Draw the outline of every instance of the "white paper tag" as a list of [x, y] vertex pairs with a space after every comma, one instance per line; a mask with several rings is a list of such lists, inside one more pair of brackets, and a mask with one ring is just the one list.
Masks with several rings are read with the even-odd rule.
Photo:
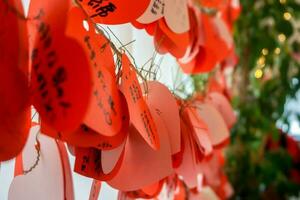
[[165, 5], [164, 14], [166, 22], [169, 28], [174, 32], [180, 34], [186, 32], [190, 29], [189, 19], [187, 1], [185, 0], [165, 0]]
[[[58, 147], [54, 139], [41, 134], [38, 136], [40, 143], [40, 159], [37, 166], [30, 172], [25, 175], [21, 175], [14, 178], [10, 186], [8, 197], [8, 200], [35, 199], [54, 200], [52, 199], [63, 200], [64, 198], [64, 184], [63, 171], [62, 164]], [[37, 153], [35, 149], [35, 137], [40, 128], [39, 126], [35, 126], [31, 128], [28, 140], [22, 153], [23, 162], [23, 166], [26, 171], [36, 162]]]
[[164, 0], [151, 0], [151, 1], [148, 7], [144, 13], [137, 19], [138, 22], [144, 24], [148, 24], [153, 22], [156, 21], [164, 16], [164, 7], [165, 5]]

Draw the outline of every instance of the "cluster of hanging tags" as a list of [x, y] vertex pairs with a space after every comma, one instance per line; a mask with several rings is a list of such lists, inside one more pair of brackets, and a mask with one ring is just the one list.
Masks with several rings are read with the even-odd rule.
[[[16, 157], [15, 176], [10, 188], [9, 199], [37, 199], [46, 192], [50, 199], [74, 199], [71, 171], [64, 142], [76, 158], [74, 171], [84, 176], [95, 179], [91, 192], [90, 199], [97, 199], [101, 181], [106, 181], [109, 185], [118, 190], [120, 199], [150, 198], [171, 199], [200, 198], [204, 187], [208, 186], [222, 199], [229, 197], [232, 191], [222, 168], [224, 161], [222, 149], [229, 141], [229, 130], [237, 120], [230, 104], [230, 90], [226, 84], [224, 71], [237, 62], [232, 37], [232, 26], [240, 10], [238, 3], [234, 0], [195, 1], [177, 0], [109, 0], [105, 1], [91, 0], [79, 0], [75, 2], [68, 0], [43, 1], [31, 0], [27, 17], [23, 14], [21, 2], [17, 0], [0, 0], [0, 16], [2, 24], [0, 31], [0, 46], [3, 51], [0, 55], [0, 73], [2, 77], [0, 81], [0, 161], [5, 161]], [[185, 73], [192, 74], [209, 72], [219, 65], [219, 70], [209, 79], [205, 93], [196, 93], [188, 98], [181, 98], [156, 80], [150, 80], [141, 74], [126, 48], [117, 48], [98, 24], [121, 24], [130, 23], [138, 29], [145, 29], [153, 39], [158, 53], [162, 54], [169, 53], [175, 57]], [[32, 104], [40, 116], [38, 122], [32, 122]], [[40, 185], [41, 191], [34, 190], [36, 180]]]

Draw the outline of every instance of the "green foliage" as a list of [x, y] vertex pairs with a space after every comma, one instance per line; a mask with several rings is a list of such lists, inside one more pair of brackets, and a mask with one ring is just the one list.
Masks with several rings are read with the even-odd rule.
[[259, 0], [253, 1], [245, 0], [241, 0], [242, 12], [240, 17], [235, 26], [235, 32], [236, 50], [240, 58], [240, 62], [236, 69], [235, 76], [240, 76], [241, 81], [235, 84], [239, 88], [238, 93], [233, 99], [233, 103], [238, 114], [238, 121], [232, 131], [231, 144], [227, 151], [227, 163], [226, 170], [235, 191], [233, 199], [286, 199], [290, 196], [295, 195], [299, 195], [300, 186], [290, 181], [289, 172], [291, 165], [291, 158], [283, 148], [269, 151], [266, 147], [267, 140], [271, 138], [276, 141], [279, 137], [279, 133], [276, 123], [279, 120], [289, 127], [289, 122], [288, 117], [289, 113], [285, 112], [285, 105], [287, 100], [294, 98], [300, 86], [300, 64], [295, 60], [293, 55], [300, 52], [300, 44], [292, 40], [296, 30], [293, 22], [300, 19], [300, 3], [290, 0]]

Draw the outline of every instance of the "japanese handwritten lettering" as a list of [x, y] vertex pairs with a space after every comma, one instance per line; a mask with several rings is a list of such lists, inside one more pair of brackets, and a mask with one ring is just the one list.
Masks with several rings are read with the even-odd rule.
[[141, 88], [137, 78], [137, 76], [133, 69], [135, 68], [133, 66], [125, 55], [122, 59], [123, 66], [122, 73], [122, 80], [121, 85], [122, 91], [126, 99], [129, 109], [130, 120], [142, 136], [150, 146], [154, 148], [154, 149], [158, 147], [158, 142], [159, 142], [157, 134], [156, 126], [154, 120], [147, 104], [143, 96]]
[[103, 171], [102, 172], [101, 157], [101, 150], [100, 150], [93, 148], [77, 148], [75, 152], [76, 152], [75, 169], [76, 172], [83, 175], [88, 177], [97, 178], [101, 176]]
[[[103, 149], [109, 149], [113, 147], [111, 143], [109, 141], [105, 140], [102, 140], [104, 141], [100, 141], [102, 142], [98, 144], [97, 147]], [[87, 126], [84, 124], [83, 124], [80, 126], [81, 130], [85, 133], [90, 133], [91, 131], [88, 126]]]
[[[108, 84], [104, 77], [103, 70], [99, 67], [95, 58], [95, 51], [92, 46], [90, 42], [90, 36], [84, 36], [84, 41], [86, 45], [90, 52], [90, 59], [93, 64], [95, 68], [96, 77], [97, 77], [98, 84], [100, 84], [100, 88], [95, 87], [93, 92], [94, 98], [96, 98], [98, 108], [99, 107], [103, 114], [105, 121], [108, 125], [112, 125], [113, 124], [111, 114], [116, 115], [117, 115], [117, 113], [115, 109], [115, 104], [113, 99], [110, 93], [109, 94], [109, 89], [107, 85]], [[104, 104], [107, 104], [108, 106], [104, 106]], [[109, 107], [110, 111], [106, 108]], [[105, 96], [108, 99], [104, 99]]]
[[83, 0], [79, 0], [80, 3], [87, 4], [87, 5], [92, 12], [93, 14], [90, 15], [91, 18], [98, 17], [105, 17], [109, 15], [109, 13], [110, 13], [114, 12], [117, 8], [115, 4], [114, 4], [108, 0], [91, 0], [85, 1]]
[[[37, 25], [37, 31], [39, 42], [37, 46], [32, 50], [31, 55], [33, 74], [36, 80], [37, 85], [36, 88], [36, 92], [39, 93], [44, 109], [52, 122], [56, 120], [56, 114], [53, 107], [60, 107], [64, 109], [67, 109], [71, 107], [71, 103], [65, 98], [64, 91], [64, 84], [68, 77], [67, 72], [64, 66], [59, 64], [57, 53], [52, 44], [52, 40], [51, 29], [50, 25], [40, 19]], [[54, 97], [53, 92], [57, 94]]]
[[158, 13], [163, 14], [164, 14], [164, 4], [163, 0], [154, 0], [152, 5], [151, 12], [152, 14], [157, 15]]
[[149, 124], [150, 124], [150, 118], [152, 119], [150, 111], [147, 109], [146, 111], [146, 109], [142, 112], [141, 113], [141, 118], [143, 122], [143, 124], [149, 138], [152, 138], [151, 143], [154, 143], [152, 142], [156, 139], [154, 133], [154, 132], [152, 128]]
[[[133, 83], [134, 84], [129, 85], [129, 89], [131, 96], [132, 99], [134, 103], [138, 103], [136, 102], [142, 98], [142, 93], [139, 87], [139, 83], [137, 81]], [[129, 70], [128, 74], [124, 74], [126, 80], [130, 79], [132, 75], [132, 74], [131, 70]], [[134, 66], [130, 64], [131, 69]]]

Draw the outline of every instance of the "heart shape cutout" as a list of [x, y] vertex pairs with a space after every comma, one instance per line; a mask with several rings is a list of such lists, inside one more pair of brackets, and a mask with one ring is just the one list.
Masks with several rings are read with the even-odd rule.
[[[89, 127], [99, 133], [106, 136], [113, 136], [119, 133], [122, 126], [121, 100], [118, 88], [117, 87], [115, 73], [115, 66], [112, 53], [107, 39], [102, 34], [97, 34], [93, 24], [90, 20], [85, 20], [86, 16], [81, 9], [77, 7], [73, 7], [69, 12], [69, 18], [67, 30], [67, 35], [75, 39], [80, 43], [89, 59], [89, 66], [92, 72], [93, 84], [92, 95], [86, 115], [83, 122]], [[86, 31], [82, 23], [85, 22], [88, 28]]]
[[139, 190], [135, 191], [126, 192], [126, 196], [130, 197], [128, 198], [137, 199], [141, 198], [146, 199], [152, 199], [156, 197], [161, 192], [164, 181], [158, 181], [160, 182], [156, 182], [150, 185], [146, 186]]
[[189, 15], [187, 1], [185, 0], [151, 0], [151, 1], [148, 6], [144, 13], [137, 19], [137, 22], [144, 24], [149, 24], [157, 21], [164, 17], [164, 21], [165, 20], [168, 27], [173, 33], [180, 34], [184, 33], [189, 31], [190, 27], [189, 19]]
[[26, 37], [27, 35], [25, 20], [19, 19], [17, 15], [9, 8], [9, 5], [23, 13], [22, 6], [20, 1], [0, 1], [0, 18], [2, 22], [0, 29], [1, 34], [0, 41], [0, 45], [4, 52], [0, 56], [0, 72], [1, 76], [0, 83], [0, 118], [1, 122], [0, 127], [0, 134], [1, 138], [0, 145], [0, 161], [9, 160], [18, 154], [22, 149], [26, 142], [30, 126], [30, 116], [29, 91], [27, 78], [28, 72], [28, 65], [22, 54], [22, 53], [27, 51], [26, 43], [21, 39]]
[[180, 126], [180, 121], [179, 110], [176, 99], [174, 97], [167, 87], [160, 83], [156, 81], [151, 81], [147, 82], [147, 96], [146, 94], [147, 101], [150, 105], [158, 111], [160, 112], [160, 115], [163, 120], [164, 124], [167, 129], [171, 146], [171, 150], [172, 154], [177, 154], [180, 150], [181, 141]]
[[154, 40], [156, 48], [158, 52], [163, 54], [168, 52], [171, 53], [174, 57], [179, 58], [183, 57], [185, 55], [187, 48], [189, 44], [189, 33], [187, 32], [182, 33], [178, 34], [171, 31], [167, 25], [165, 19], [161, 19], [158, 21], [158, 25], [156, 31], [154, 35]]
[[203, 104], [199, 104], [197, 105], [197, 109], [201, 119], [204, 121], [208, 128], [208, 131], [210, 139], [214, 147], [219, 147], [226, 143], [228, 141], [230, 134], [226, 124], [223, 118], [216, 108], [210, 104], [204, 103]]
[[204, 156], [207, 156], [211, 154], [213, 150], [212, 142], [210, 140], [209, 135], [209, 131], [207, 126], [203, 120], [200, 117], [198, 113], [196, 108], [191, 107], [187, 107], [184, 111], [188, 117], [188, 122], [187, 122], [189, 125], [191, 130], [193, 130], [192, 136], [193, 135], [194, 136], [194, 140], [195, 140], [197, 144], [199, 149]]
[[160, 139], [158, 135], [156, 125], [154, 122], [153, 115], [150, 111], [149, 107], [146, 103], [145, 99], [143, 95], [141, 87], [138, 81], [134, 66], [130, 62], [127, 56], [124, 53], [122, 56], [122, 70], [121, 85], [120, 87], [122, 92], [126, 99], [129, 111], [130, 122], [132, 123], [144, 139], [152, 148], [156, 150], [160, 148]]
[[[63, 19], [66, 19], [68, 10], [71, 4], [68, 0], [62, 4], [61, 1], [49, 4], [41, 2], [32, 1], [30, 5], [30, 16], [39, 14], [29, 27], [33, 40], [30, 52], [32, 65], [31, 84], [33, 104], [36, 108], [44, 122], [48, 124], [58, 131], [72, 131], [79, 127], [87, 110], [92, 87], [91, 80], [91, 72], [88, 67], [88, 61], [82, 48], [75, 40], [65, 36], [65, 23], [58, 23], [55, 19], [59, 16]], [[58, 11], [55, 7], [59, 7]]]
[[105, 136], [100, 133], [96, 132], [88, 127], [87, 125], [83, 124], [75, 131], [65, 132], [56, 131], [42, 121], [41, 130], [42, 128], [42, 133], [54, 138], [64, 141], [71, 145], [78, 147], [85, 147], [83, 148], [91, 147], [103, 150], [110, 150], [115, 148], [122, 144], [122, 142], [126, 139], [128, 130], [129, 123], [128, 108], [124, 97], [120, 92], [120, 96], [123, 100], [121, 102], [122, 104], [121, 108], [123, 109], [122, 114], [123, 112], [122, 121], [122, 127], [120, 131], [117, 135], [109, 137]]
[[150, 110], [158, 130], [161, 146], [159, 150], [155, 150], [146, 144], [137, 129], [132, 125], [129, 128], [129, 134], [126, 142], [124, 155], [123, 162], [119, 170], [119, 171], [113, 179], [107, 182], [110, 185], [114, 188], [124, 191], [131, 191], [138, 190], [145, 186], [149, 185], [162, 179], [168, 176], [173, 173], [170, 145], [167, 130], [165, 126], [161, 117], [154, 108], [150, 107]]
[[182, 139], [184, 144], [184, 148], [183, 157], [181, 165], [177, 168], [175, 170], [178, 175], [182, 176], [183, 180], [187, 186], [189, 188], [193, 188], [197, 187], [198, 184], [197, 177], [198, 172], [196, 160], [195, 153], [194, 141], [192, 140], [191, 136], [188, 136], [191, 134], [191, 130], [188, 125], [188, 120], [186, 115], [182, 115], [181, 122], [180, 120], [181, 125], [181, 129]]
[[166, 23], [171, 30], [173, 32], [177, 34], [181, 34], [189, 31], [190, 29], [188, 6], [187, 0], [164, 0], [165, 4], [164, 10], [164, 14]]
[[235, 123], [237, 119], [235, 115], [234, 111], [230, 103], [226, 97], [220, 93], [216, 92], [210, 92], [207, 97], [206, 102], [210, 103], [219, 111], [223, 118], [228, 128], [231, 128]]

